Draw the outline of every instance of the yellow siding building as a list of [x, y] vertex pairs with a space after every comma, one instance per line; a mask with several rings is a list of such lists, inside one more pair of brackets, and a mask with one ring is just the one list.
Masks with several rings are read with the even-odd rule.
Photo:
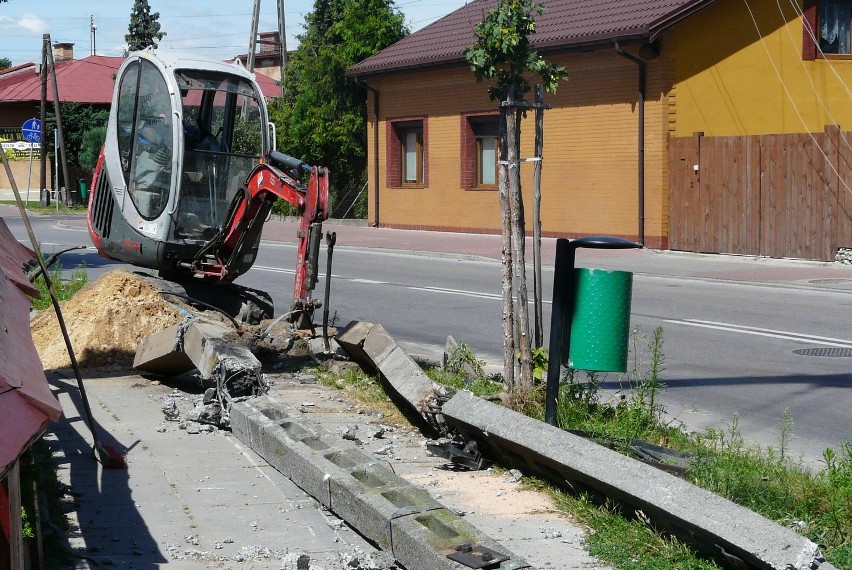
[[[566, 237], [605, 234], [629, 238], [654, 248], [668, 248], [671, 234], [719, 233], [715, 203], [707, 195], [723, 196], [728, 181], [710, 183], [699, 150], [695, 159], [672, 155], [670, 142], [677, 137], [723, 137], [794, 133], [821, 133], [827, 125], [852, 126], [852, 56], [820, 54], [817, 18], [820, 2], [807, 0], [802, 4], [769, 0], [644, 1], [546, 0], [532, 41], [543, 57], [568, 69], [569, 80], [545, 98], [544, 136], [541, 221], [544, 235]], [[486, 84], [477, 84], [462, 54], [474, 41], [473, 26], [497, 1], [477, 0], [355, 66], [349, 73], [368, 86], [369, 172], [369, 222], [379, 226], [493, 233], [500, 231], [500, 206], [496, 188], [473, 184], [481, 148], [472, 146], [481, 115], [496, 114], [497, 104], [489, 100]], [[823, 248], [826, 252], [852, 246], [851, 199], [842, 179], [827, 210], [834, 224]], [[722, 240], [716, 245], [697, 243], [680, 249], [773, 255], [790, 250], [753, 245], [742, 251]], [[521, 165], [528, 232], [532, 226], [533, 162]], [[534, 119], [531, 111], [523, 122], [521, 157], [533, 157]], [[702, 212], [695, 197], [688, 203], [681, 185], [704, 191]], [[684, 220], [684, 210], [702, 221], [696, 225]], [[757, 209], [750, 196], [737, 207]], [[406, 170], [422, 169], [417, 178], [406, 179]], [[802, 253], [802, 257], [825, 258], [829, 253]], [[773, 234], [782, 242], [787, 236], [782, 230]]]

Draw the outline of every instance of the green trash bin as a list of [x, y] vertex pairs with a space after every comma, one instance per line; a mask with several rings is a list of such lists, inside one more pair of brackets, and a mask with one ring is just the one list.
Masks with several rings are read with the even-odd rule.
[[629, 272], [598, 269], [579, 268], [572, 271], [571, 282], [573, 301], [568, 357], [570, 367], [579, 370], [610, 372], [625, 372], [627, 364], [633, 274]]
[[81, 199], [85, 204], [85, 202], [87, 198], [87, 193], [88, 189], [86, 181], [82, 179], [78, 180], [79, 186], [79, 190]]

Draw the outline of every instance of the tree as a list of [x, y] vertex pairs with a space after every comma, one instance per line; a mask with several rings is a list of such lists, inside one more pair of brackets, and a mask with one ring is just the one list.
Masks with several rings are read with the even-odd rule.
[[6, 69], [12, 67], [12, 63], [10, 59], [3, 57], [5, 58], [0, 58], [0, 70]]
[[99, 155], [105, 141], [107, 128], [104, 124], [86, 130], [82, 134], [79, 156], [79, 166], [86, 174], [91, 175], [94, 171], [96, 167]]
[[151, 13], [150, 6], [148, 0], [135, 0], [131, 13], [127, 36], [125, 34], [125, 39], [128, 45], [128, 52], [141, 50], [149, 46], [157, 48], [158, 42], [167, 34], [161, 30], [161, 26], [158, 20], [160, 15], [159, 12]]
[[[559, 81], [568, 78], [564, 67], [553, 65], [542, 58], [530, 47], [529, 36], [535, 32], [535, 14], [542, 15], [544, 7], [529, 0], [500, 0], [497, 6], [475, 27], [476, 43], [466, 51], [465, 56], [478, 82], [495, 79], [497, 83], [487, 88], [491, 99], [501, 101], [501, 157], [498, 174], [502, 227], [502, 264], [504, 351], [504, 381], [511, 391], [532, 389], [533, 367], [530, 334], [525, 261], [525, 236], [523, 203], [520, 180], [520, 145], [521, 117], [525, 111], [523, 97], [531, 87], [524, 74], [528, 71], [540, 76], [546, 91], [554, 92]], [[520, 378], [516, 379], [514, 368], [517, 352], [520, 356]], [[514, 346], [516, 331], [518, 346]]]
[[[66, 152], [69, 167], [80, 167], [88, 171], [88, 164], [84, 164], [85, 160], [84, 146], [84, 136], [86, 132], [99, 127], [103, 127], [108, 123], [109, 112], [105, 109], [74, 102], [59, 103], [63, 127]], [[45, 140], [48, 154], [51, 155], [55, 152], [53, 131], [56, 129], [54, 121], [46, 124]]]
[[[361, 191], [366, 185], [367, 142], [366, 121], [367, 90], [345, 75], [347, 69], [407, 35], [404, 18], [391, 0], [315, 0], [313, 11], [306, 16], [303, 34], [299, 36], [299, 48], [290, 56], [284, 79], [285, 96], [271, 103], [271, 115], [278, 128], [279, 148], [310, 163], [330, 167], [334, 214], [340, 216], [351, 210], [361, 216], [365, 215], [366, 198]], [[355, 202], [360, 193], [363, 197], [359, 207]]]

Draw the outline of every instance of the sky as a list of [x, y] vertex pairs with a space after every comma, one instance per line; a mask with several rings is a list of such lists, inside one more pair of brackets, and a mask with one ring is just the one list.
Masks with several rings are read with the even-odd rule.
[[[42, 34], [50, 34], [52, 42], [73, 42], [75, 58], [81, 58], [91, 54], [92, 46], [90, 23], [93, 16], [95, 27], [95, 47], [97, 55], [122, 56], [133, 0], [9, 0], [0, 4], [0, 58], [9, 58], [13, 65], [41, 61]], [[253, 0], [149, 0], [151, 11], [160, 13], [161, 30], [167, 33], [159, 45], [160, 49], [186, 51], [223, 59], [229, 59], [248, 52]], [[467, 0], [397, 0], [396, 5], [404, 15], [409, 29], [415, 31], [431, 23], [465, 4]], [[302, 32], [305, 15], [313, 9], [314, 0], [285, 0], [285, 25], [288, 51], [298, 47], [296, 36]], [[277, 0], [261, 0], [259, 32], [277, 30]]]

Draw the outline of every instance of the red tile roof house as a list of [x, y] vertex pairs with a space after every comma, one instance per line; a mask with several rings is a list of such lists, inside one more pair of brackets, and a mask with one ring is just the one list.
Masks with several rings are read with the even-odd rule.
[[[81, 59], [73, 59], [73, 44], [55, 44], [54, 57], [59, 98], [61, 102], [76, 102], [107, 108], [111, 105], [114, 76], [123, 61], [122, 57], [91, 56]], [[0, 138], [6, 147], [17, 141], [23, 149], [21, 128], [26, 120], [40, 117], [41, 87], [40, 65], [30, 62], [0, 71]], [[38, 188], [38, 152], [34, 152], [32, 174], [29, 169], [28, 149], [16, 153], [21, 160], [11, 161], [13, 174], [19, 187], [24, 188], [31, 175], [30, 187]], [[0, 188], [11, 188], [4, 171], [0, 170]], [[47, 85], [47, 101], [53, 103], [52, 82]], [[49, 164], [46, 185], [52, 188], [52, 165]]]
[[[839, 131], [852, 129], [852, 111], [846, 85], [852, 84], [849, 24], [841, 25], [840, 51], [832, 54], [817, 20], [821, 7], [835, 0], [801, 0], [779, 3], [768, 0], [539, 0], [545, 8], [529, 41], [543, 57], [568, 69], [569, 79], [555, 94], [545, 94], [544, 133], [541, 224], [544, 236], [561, 237], [608, 234], [642, 242], [646, 247], [692, 251], [833, 260], [839, 249], [852, 246], [852, 178], [846, 165], [852, 158], [852, 136]], [[498, 0], [472, 0], [459, 9], [350, 68], [349, 74], [368, 88], [368, 221], [381, 226], [499, 234], [501, 219], [495, 181], [496, 104], [488, 99], [486, 83], [477, 84], [463, 54], [476, 42], [474, 28], [496, 4]], [[528, 229], [532, 229], [532, 161], [521, 165]], [[530, 112], [522, 127], [521, 158], [533, 157], [534, 119]]]
[[[81, 59], [73, 59], [73, 44], [57, 42], [54, 46], [54, 57], [59, 98], [61, 102], [76, 102], [108, 109], [112, 103], [115, 76], [124, 58], [91, 55]], [[40, 117], [41, 86], [40, 67], [31, 62], [0, 71], [0, 140], [7, 144], [14, 141], [22, 141], [21, 128], [26, 120]], [[262, 91], [267, 98], [279, 97], [282, 89], [274, 80], [258, 73], [256, 77]], [[16, 181], [21, 188], [29, 176], [28, 161], [17, 160], [11, 163]], [[0, 168], [0, 188], [10, 188], [5, 172]], [[49, 81], [47, 91], [47, 101], [53, 103], [53, 86]], [[31, 187], [38, 187], [37, 175], [38, 168], [34, 167], [35, 176]], [[52, 186], [52, 182], [48, 181], [48, 186]], [[52, 181], [52, 174], [47, 176]]]
[[34, 259], [33, 252], [20, 244], [9, 231], [4, 221], [0, 217], [0, 313], [3, 325], [0, 331], [0, 408], [3, 418], [0, 422], [0, 568], [24, 568], [27, 555], [24, 548], [21, 525], [20, 457], [46, 431], [48, 421], [58, 421], [62, 412], [58, 401], [51, 391], [44, 374], [39, 356], [33, 343], [29, 324], [30, 298], [38, 295], [38, 291], [32, 287], [22, 270], [24, 263]]

